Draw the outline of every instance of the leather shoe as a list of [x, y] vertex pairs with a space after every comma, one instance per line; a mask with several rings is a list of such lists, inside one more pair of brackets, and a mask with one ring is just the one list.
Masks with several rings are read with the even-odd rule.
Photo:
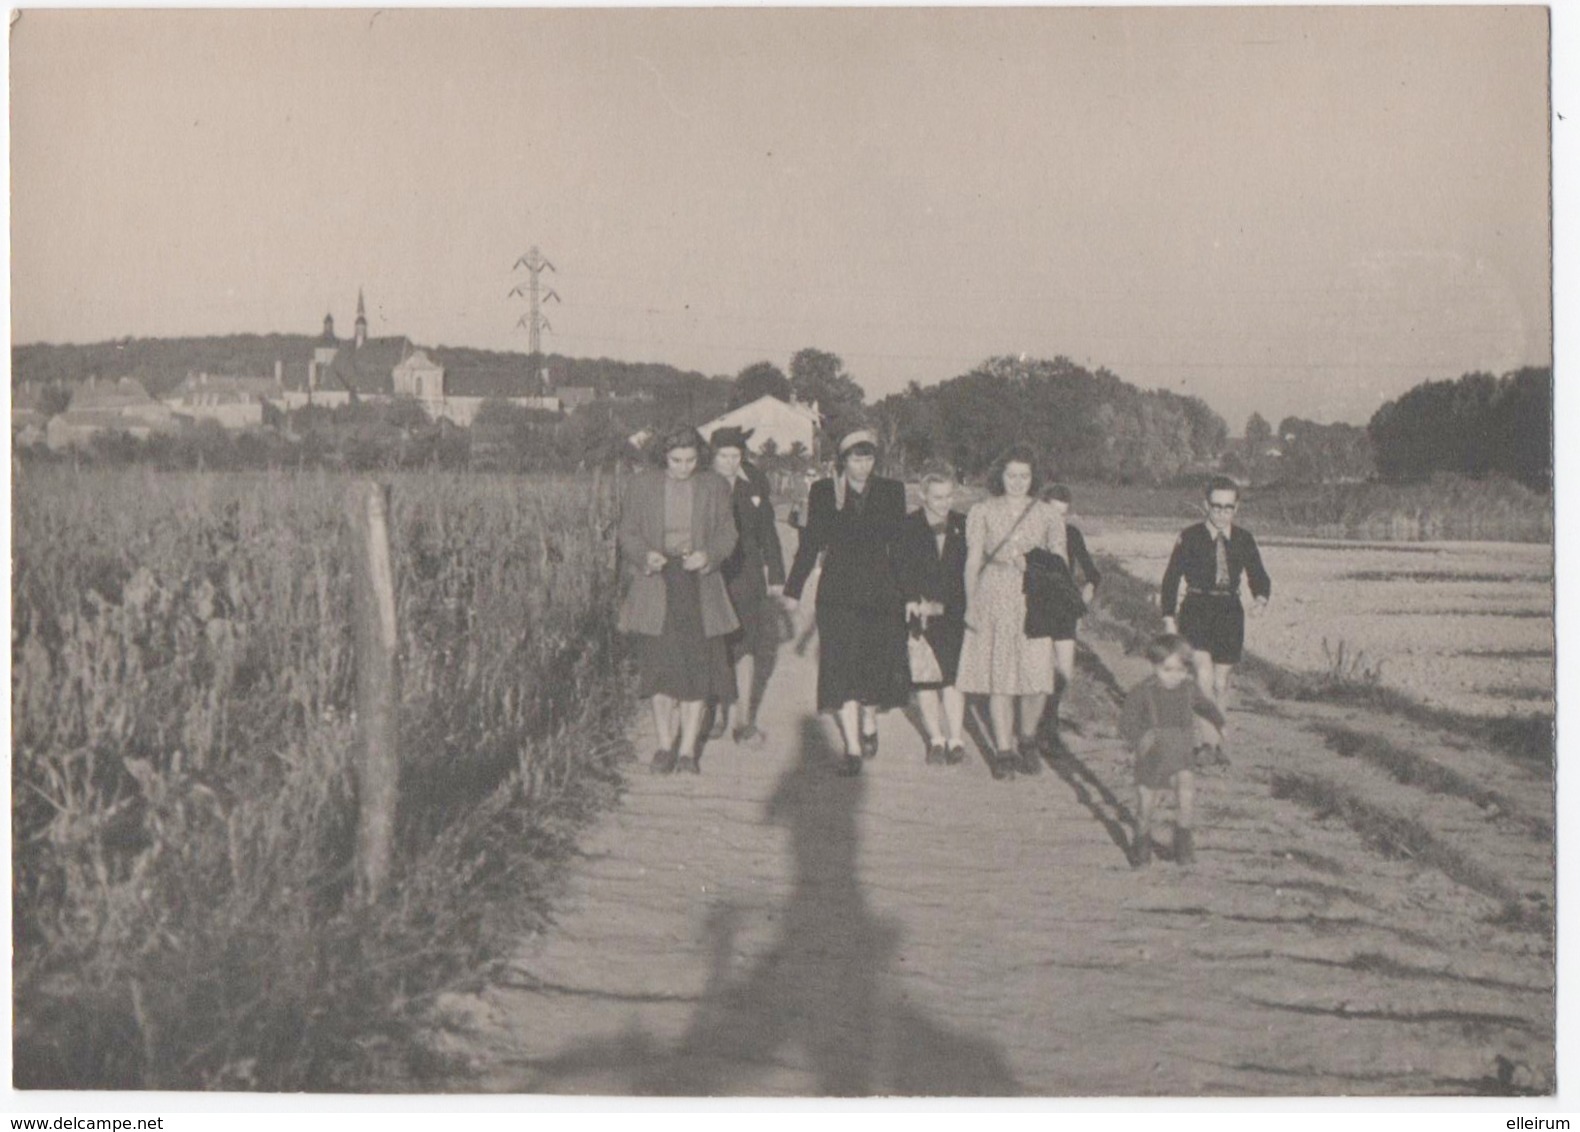
[[929, 745], [925, 760], [926, 765], [933, 766], [946, 765], [947, 757], [945, 744], [941, 742], [929, 743]]
[[676, 769], [677, 761], [677, 753], [670, 749], [660, 749], [654, 753], [650, 766], [651, 774], [670, 774]]
[[1017, 760], [1014, 756], [1004, 753], [997, 753], [991, 758], [990, 769], [993, 778], [997, 780], [1004, 780], [1013, 779], [1016, 773]]
[[676, 773], [689, 773], [695, 775], [700, 775], [700, 759], [695, 756], [678, 757], [674, 768]]
[[875, 731], [870, 733], [862, 733], [860, 737], [861, 758], [870, 759], [877, 757], [879, 742], [878, 733]]
[[950, 766], [956, 766], [962, 763], [965, 758], [965, 750], [963, 745], [958, 743], [952, 743], [947, 746], [945, 757], [946, 764]]
[[836, 766], [836, 773], [845, 777], [855, 777], [861, 773], [863, 760], [860, 756], [846, 754]]
[[1022, 739], [1018, 746], [1019, 761], [1017, 769], [1022, 774], [1028, 776], [1035, 776], [1040, 774], [1043, 769], [1038, 743], [1035, 739]]

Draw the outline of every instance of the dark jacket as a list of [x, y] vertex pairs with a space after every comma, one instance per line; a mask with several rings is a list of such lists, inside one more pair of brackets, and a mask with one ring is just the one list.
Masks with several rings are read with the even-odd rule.
[[787, 596], [798, 599], [821, 551], [827, 551], [817, 595], [819, 612], [830, 606], [854, 606], [871, 609], [903, 604], [896, 569], [896, 547], [906, 511], [904, 485], [897, 481], [873, 476], [868, 481], [865, 500], [859, 503], [852, 491], [842, 511], [835, 511], [834, 480], [818, 480], [809, 491], [807, 521], [784, 589]]
[[[1176, 542], [1162, 580], [1162, 610], [1164, 616], [1176, 616], [1180, 582], [1183, 577], [1191, 593], [1215, 593], [1216, 556], [1213, 535], [1205, 521], [1183, 529]], [[1258, 598], [1268, 598], [1271, 591], [1271, 581], [1263, 565], [1255, 539], [1248, 530], [1234, 524], [1230, 531], [1226, 556], [1229, 572], [1227, 595], [1238, 596], [1243, 575], [1248, 576], [1252, 595]]]
[[1089, 583], [1095, 587], [1101, 584], [1101, 576], [1088, 550], [1084, 537], [1078, 528], [1066, 523], [1068, 562], [1073, 574], [1078, 571], [1082, 584]]
[[966, 602], [964, 574], [967, 554], [966, 515], [952, 509], [947, 516], [945, 526], [946, 532], [941, 554], [924, 509], [907, 514], [902, 524], [896, 563], [901, 592], [905, 601], [931, 601], [943, 604], [946, 613], [964, 617]]
[[737, 479], [731, 486], [733, 511], [739, 539], [736, 549], [723, 563], [721, 570], [732, 590], [740, 583], [756, 590], [762, 590], [765, 570], [767, 585], [783, 585], [785, 578], [783, 552], [777, 530], [769, 483], [761, 471], [752, 465], [743, 462], [742, 467], [746, 480]]
[[[627, 488], [621, 506], [618, 540], [622, 569], [629, 586], [619, 612], [617, 627], [622, 632], [657, 636], [663, 633], [667, 600], [664, 576], [645, 572], [647, 551], [664, 551], [664, 472], [652, 471], [639, 474]], [[707, 553], [708, 565], [700, 572], [699, 585], [705, 634], [710, 637], [727, 634], [739, 626], [718, 567], [735, 549], [737, 538], [728, 485], [718, 474], [697, 472], [692, 517], [692, 546]]]

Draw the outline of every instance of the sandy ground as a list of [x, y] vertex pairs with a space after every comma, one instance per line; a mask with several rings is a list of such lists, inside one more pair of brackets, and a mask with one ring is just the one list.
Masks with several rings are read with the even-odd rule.
[[[1100, 610], [1064, 713], [1069, 755], [1039, 776], [995, 783], [978, 755], [956, 768], [925, 767], [917, 727], [901, 712], [883, 717], [880, 755], [854, 780], [830, 774], [834, 731], [812, 711], [816, 656], [784, 647], [762, 716], [770, 741], [760, 750], [710, 744], [699, 776], [654, 777], [633, 764], [625, 803], [593, 827], [557, 901], [556, 923], [521, 945], [509, 978], [479, 994], [445, 999], [435, 1042], [458, 1068], [446, 1087], [459, 1091], [751, 1095], [926, 1095], [1458, 1094], [1551, 1088], [1554, 1061], [1551, 783], [1460, 743], [1358, 712], [1262, 701], [1249, 689], [1230, 718], [1231, 767], [1202, 780], [1197, 865], [1128, 865], [1129, 761], [1114, 734], [1118, 690], [1144, 675], [1145, 665], [1102, 637]], [[1323, 726], [1384, 731], [1499, 791], [1495, 806], [1408, 786], [1324, 743]], [[1417, 830], [1466, 868], [1446, 871], [1412, 849], [1377, 848], [1336, 810], [1276, 788], [1292, 774], [1352, 793]], [[634, 739], [638, 752], [652, 750], [645, 714]]]
[[[1382, 682], [1427, 703], [1481, 715], [1553, 710], [1554, 596], [1551, 546], [1489, 543], [1362, 543], [1259, 536], [1264, 561], [1274, 582], [1274, 602], [1266, 616], [1249, 624], [1247, 648], [1287, 668], [1324, 671], [1341, 642], [1349, 655], [1361, 652], [1360, 666], [1380, 669]], [[1081, 522], [1094, 551], [1115, 555], [1135, 576], [1159, 584], [1174, 540], [1174, 533], [1094, 520]]]

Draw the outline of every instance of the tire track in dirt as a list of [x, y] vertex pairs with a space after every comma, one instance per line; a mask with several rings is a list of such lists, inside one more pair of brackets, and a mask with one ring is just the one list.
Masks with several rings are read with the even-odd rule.
[[[925, 767], [917, 728], [900, 712], [882, 718], [880, 754], [856, 780], [832, 776], [833, 729], [812, 713], [815, 660], [784, 647], [761, 720], [771, 739], [761, 751], [711, 743], [700, 776], [653, 777], [634, 765], [623, 805], [595, 825], [556, 902], [556, 923], [522, 944], [508, 979], [478, 995], [446, 998], [435, 1048], [459, 1067], [437, 1087], [466, 1091], [628, 1094], [865, 1095], [1461, 1094], [1551, 1087], [1553, 1056], [1553, 962], [1550, 938], [1500, 919], [1502, 903], [1417, 860], [1378, 853], [1341, 818], [1272, 794], [1275, 776], [1340, 768], [1410, 792], [1380, 770], [1332, 751], [1320, 736], [1252, 702], [1230, 714], [1234, 765], [1202, 783], [1197, 866], [1131, 870], [1126, 859], [1130, 797], [1128, 758], [1115, 734], [1115, 690], [1140, 677], [1145, 664], [1094, 632], [1066, 707], [1068, 756], [1039, 777], [993, 782], [980, 755], [955, 768]], [[634, 745], [651, 751], [644, 715]]]

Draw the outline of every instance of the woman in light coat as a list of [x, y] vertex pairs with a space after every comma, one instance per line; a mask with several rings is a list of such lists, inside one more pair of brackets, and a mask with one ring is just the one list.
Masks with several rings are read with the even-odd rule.
[[618, 541], [628, 588], [619, 613], [618, 629], [633, 635], [639, 673], [638, 696], [650, 697], [658, 746], [650, 766], [654, 773], [669, 773], [678, 769], [700, 774], [700, 731], [707, 699], [732, 700], [737, 690], [724, 639], [739, 626], [719, 570], [738, 543], [729, 487], [718, 475], [696, 473], [706, 458], [705, 442], [693, 428], [673, 430], [658, 446], [664, 470], [641, 474], [631, 483], [622, 502]]

